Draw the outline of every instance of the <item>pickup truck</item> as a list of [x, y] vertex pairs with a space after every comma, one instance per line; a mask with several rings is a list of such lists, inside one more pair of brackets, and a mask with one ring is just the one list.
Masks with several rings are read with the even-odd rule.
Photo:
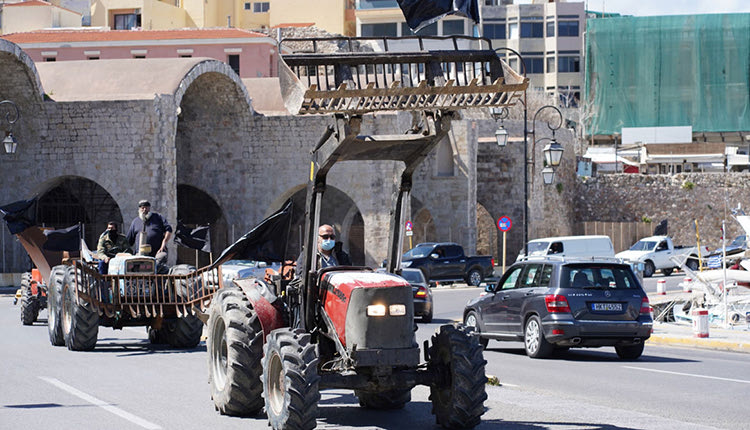
[[700, 253], [697, 247], [683, 246], [675, 246], [671, 238], [667, 236], [651, 236], [640, 240], [632, 246], [629, 250], [618, 253], [615, 257], [636, 262], [644, 263], [643, 277], [651, 277], [659, 269], [664, 276], [668, 276], [678, 267], [673, 260], [670, 258], [674, 256], [681, 261], [686, 259], [685, 265], [692, 270], [698, 270], [699, 264], [699, 258], [708, 255], [708, 247], [701, 247]]
[[440, 281], [450, 282], [463, 281], [472, 286], [479, 286], [483, 279], [492, 276], [494, 268], [494, 259], [490, 256], [466, 256], [462, 247], [454, 243], [421, 243], [403, 255], [402, 262], [402, 267], [420, 269], [429, 282]]

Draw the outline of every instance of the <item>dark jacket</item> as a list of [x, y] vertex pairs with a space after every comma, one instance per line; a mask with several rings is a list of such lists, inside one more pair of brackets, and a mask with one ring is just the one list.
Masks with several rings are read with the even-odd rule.
[[[164, 217], [155, 212], [150, 212], [150, 216], [145, 223], [146, 243], [151, 246], [151, 251], [150, 256], [154, 257], [161, 246], [166, 232], [172, 232], [172, 228]], [[144, 224], [140, 217], [134, 218], [126, 235], [128, 242], [132, 247], [135, 243], [134, 249], [138, 252], [140, 243], [140, 235], [144, 229]]]

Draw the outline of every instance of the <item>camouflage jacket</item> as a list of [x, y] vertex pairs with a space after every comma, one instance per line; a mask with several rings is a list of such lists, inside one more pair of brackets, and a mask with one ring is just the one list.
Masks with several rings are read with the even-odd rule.
[[100, 236], [97, 247], [97, 253], [101, 259], [105, 256], [112, 258], [118, 253], [126, 252], [131, 254], [132, 252], [126, 237], [119, 233], [114, 241], [110, 240], [109, 236], [106, 231]]

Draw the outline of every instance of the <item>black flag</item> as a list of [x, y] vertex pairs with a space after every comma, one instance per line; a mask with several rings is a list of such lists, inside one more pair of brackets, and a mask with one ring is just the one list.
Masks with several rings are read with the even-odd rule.
[[475, 22], [479, 22], [479, 9], [477, 4], [477, 0], [397, 0], [398, 3], [410, 28], [415, 32], [447, 15], [453, 14], [471, 19]]
[[264, 261], [268, 263], [284, 261], [287, 242], [292, 216], [292, 204], [290, 199], [281, 209], [262, 221], [250, 231], [222, 252], [215, 264], [221, 264], [230, 259]]
[[191, 230], [185, 226], [178, 220], [174, 242], [179, 245], [193, 249], [199, 250], [210, 253], [211, 252], [210, 233], [210, 226], [198, 226]]
[[78, 224], [67, 228], [56, 230], [45, 230], [44, 233], [47, 237], [47, 241], [43, 244], [42, 249], [50, 251], [80, 251], [81, 229], [81, 225]]
[[668, 234], [668, 221], [669, 220], [665, 219], [661, 221], [660, 221], [655, 228], [654, 231], [653, 235], [655, 236], [666, 235]]
[[37, 199], [35, 197], [29, 200], [22, 200], [0, 207], [0, 212], [4, 214], [3, 218], [6, 222], [11, 234], [17, 234], [32, 226], [36, 225], [36, 207]]

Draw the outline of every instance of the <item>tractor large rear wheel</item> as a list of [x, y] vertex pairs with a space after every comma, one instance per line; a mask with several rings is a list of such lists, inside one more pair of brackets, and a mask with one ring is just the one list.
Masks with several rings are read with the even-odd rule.
[[65, 345], [65, 339], [63, 334], [61, 308], [62, 310], [62, 293], [66, 270], [66, 266], [62, 265], [58, 265], [53, 267], [50, 274], [48, 293], [48, 330], [50, 342], [53, 346], [61, 346]]
[[209, 375], [212, 397], [216, 408], [221, 414], [237, 416], [251, 416], [256, 415], [263, 409], [262, 386], [260, 382], [263, 371], [261, 362], [263, 355], [263, 332], [257, 315], [242, 291], [232, 286], [220, 290], [214, 299], [209, 311], [207, 344]]
[[31, 286], [32, 280], [31, 273], [26, 273], [22, 274], [21, 291], [22, 289], [21, 306], [21, 320], [23, 325], [32, 325], [37, 320], [40, 308], [39, 298], [32, 293]]
[[263, 362], [263, 388], [266, 412], [269, 424], [274, 429], [293, 429], [297, 430], [312, 429], [316, 427], [317, 410], [320, 397], [317, 367], [319, 358], [316, 344], [311, 343], [311, 335], [299, 329], [282, 328], [273, 331], [268, 335]]
[[62, 291], [62, 308], [63, 332], [66, 346], [69, 350], [76, 351], [86, 351], [93, 350], [97, 341], [99, 316], [97, 311], [92, 304], [84, 301], [80, 298], [76, 298], [76, 285], [82, 286], [84, 281], [80, 271], [73, 266], [67, 266]]
[[486, 362], [483, 357], [482, 348], [476, 336], [471, 335], [471, 328], [456, 324], [457, 325], [443, 325], [432, 337], [432, 344], [429, 349], [428, 367], [438, 375], [437, 380], [430, 385], [430, 399], [433, 405], [432, 413], [436, 416], [437, 423], [445, 428], [472, 428], [479, 424], [481, 416], [484, 412], [484, 402], [487, 398], [485, 387], [486, 382], [485, 369]]
[[411, 401], [411, 389], [407, 390], [393, 390], [377, 393], [359, 391], [355, 391], [355, 394], [358, 398], [361, 407], [371, 409], [380, 409], [384, 410], [391, 409], [402, 409], [407, 403]]

